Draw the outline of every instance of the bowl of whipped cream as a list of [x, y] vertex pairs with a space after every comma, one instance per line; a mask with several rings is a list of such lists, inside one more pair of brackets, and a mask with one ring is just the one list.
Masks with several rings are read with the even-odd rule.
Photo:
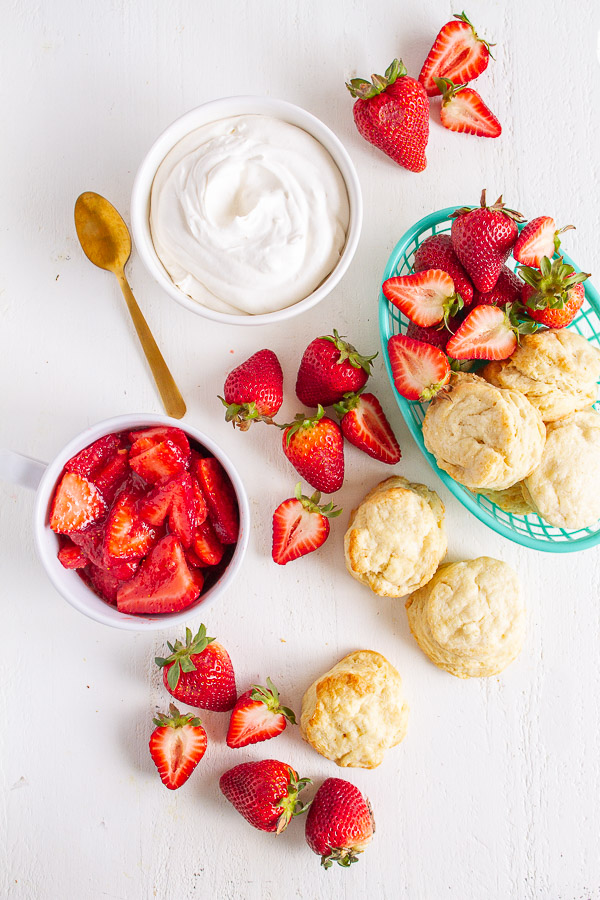
[[212, 100], [181, 116], [162, 133], [149, 150], [136, 173], [131, 202], [131, 224], [136, 247], [148, 272], [173, 299], [192, 312], [210, 319], [231, 324], [265, 324], [285, 320], [316, 305], [333, 290], [348, 269], [358, 244], [362, 222], [362, 196], [355, 168], [341, 141], [325, 124], [304, 109], [285, 101], [264, 97], [242, 96]]

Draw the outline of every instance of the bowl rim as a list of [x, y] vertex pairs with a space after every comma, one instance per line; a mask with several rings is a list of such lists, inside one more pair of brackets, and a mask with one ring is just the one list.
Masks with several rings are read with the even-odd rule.
[[[33, 532], [36, 551], [44, 569], [55, 589], [75, 609], [97, 622], [124, 630], [135, 631], [161, 630], [200, 615], [223, 593], [240, 569], [247, 549], [250, 529], [250, 509], [246, 492], [236, 468], [225, 452], [208, 435], [191, 425], [160, 414], [141, 414], [135, 413], [109, 418], [86, 428], [66, 443], [47, 466], [37, 489], [33, 513]], [[162, 425], [179, 428], [202, 445], [220, 461], [232, 481], [238, 502], [240, 521], [239, 537], [232, 557], [222, 575], [195, 603], [177, 612], [152, 615], [133, 615], [120, 612], [97, 595], [80, 579], [70, 584], [64, 576], [77, 576], [62, 567], [56, 556], [57, 537], [49, 528], [48, 515], [54, 488], [65, 464], [74, 454], [105, 434], [156, 425]], [[83, 593], [78, 589], [80, 585], [86, 589]]]
[[[448, 220], [451, 213], [465, 205], [460, 203], [427, 214], [406, 230], [394, 247], [387, 260], [379, 290], [379, 329], [383, 355], [389, 382], [407, 427], [420, 450], [434, 472], [463, 506], [485, 525], [508, 540], [531, 549], [553, 553], [579, 552], [595, 546], [600, 542], [600, 530], [593, 534], [560, 542], [542, 541], [530, 535], [518, 533], [495, 518], [466, 493], [467, 489], [438, 467], [435, 457], [425, 447], [421, 430], [416, 424], [410, 412], [411, 403], [398, 392], [395, 386], [387, 345], [390, 336], [388, 302], [382, 290], [382, 283], [395, 272], [399, 260], [415, 236], [426, 229]], [[584, 284], [586, 298], [598, 316], [600, 316], [600, 296], [588, 279]], [[572, 259], [561, 250], [561, 254], [567, 264], [575, 265]]]
[[[362, 193], [356, 168], [344, 145], [330, 127], [317, 117], [303, 108], [288, 101], [261, 95], [240, 95], [213, 99], [193, 108], [176, 119], [161, 132], [144, 156], [136, 172], [131, 196], [130, 211], [132, 233], [136, 248], [147, 271], [165, 292], [182, 306], [195, 314], [223, 324], [254, 326], [277, 323], [291, 318], [316, 306], [335, 288], [347, 271], [358, 247], [363, 221], [363, 206]], [[321, 143], [330, 154], [339, 169], [346, 187], [350, 213], [346, 239], [338, 262], [335, 267], [309, 296], [284, 309], [258, 315], [232, 315], [208, 309], [187, 295], [174, 284], [166, 272], [154, 248], [149, 223], [149, 207], [152, 184], [158, 167], [169, 151], [184, 136], [205, 122], [214, 121], [234, 115], [246, 115], [251, 114], [272, 115], [287, 121], [301, 119], [303, 123], [292, 121]], [[204, 122], [196, 122], [201, 117]]]

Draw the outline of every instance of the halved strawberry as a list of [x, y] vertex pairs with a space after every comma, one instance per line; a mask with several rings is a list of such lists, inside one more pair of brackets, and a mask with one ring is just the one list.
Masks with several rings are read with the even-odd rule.
[[517, 336], [515, 328], [505, 310], [496, 306], [481, 305], [476, 307], [471, 311], [447, 345], [447, 351], [450, 356], [456, 359], [475, 359], [500, 360], [508, 358], [515, 350], [517, 346]]
[[123, 448], [118, 450], [114, 456], [97, 472], [93, 479], [94, 483], [101, 493], [108, 506], [111, 504], [121, 484], [127, 475], [129, 470], [128, 461], [128, 450]]
[[429, 96], [436, 96], [441, 92], [435, 82], [435, 77], [445, 77], [461, 84], [468, 82], [476, 78], [487, 68], [490, 57], [490, 44], [479, 38], [464, 11], [461, 15], [455, 14], [456, 21], [447, 22], [439, 32], [423, 66], [418, 79]]
[[513, 249], [513, 255], [516, 260], [524, 265], [536, 268], [540, 268], [542, 258], [547, 256], [550, 260], [559, 249], [561, 244], [559, 235], [568, 230], [572, 230], [575, 226], [569, 225], [557, 230], [554, 218], [543, 216], [531, 220], [521, 231]]
[[100, 471], [103, 467], [115, 454], [121, 445], [121, 437], [116, 434], [110, 434], [102, 437], [78, 453], [65, 464], [65, 471], [74, 473], [85, 477], [94, 480], [93, 475]]
[[397, 440], [377, 398], [371, 393], [345, 394], [343, 401], [334, 405], [334, 409], [341, 419], [341, 427], [344, 435], [349, 442], [372, 457], [384, 463], [392, 465], [396, 464], [401, 458], [401, 453]]
[[418, 400], [425, 401], [430, 400], [450, 378], [451, 370], [447, 356], [439, 349], [430, 344], [412, 339], [400, 333], [391, 337], [388, 342], [388, 352], [395, 386], [399, 393], [407, 399], [414, 401]]
[[105, 554], [112, 560], [126, 560], [139, 558], [145, 555], [156, 541], [156, 531], [142, 519], [138, 511], [137, 506], [140, 497], [139, 493], [131, 489], [125, 488], [118, 496], [111, 509], [105, 527]]
[[178, 611], [187, 607], [197, 598], [200, 592], [188, 566], [181, 543], [174, 535], [166, 535], [153, 547], [148, 555], [142, 562], [135, 576], [128, 582], [120, 587], [117, 594], [117, 607], [122, 612], [136, 614], [158, 614]]
[[186, 548], [190, 546], [196, 529], [206, 517], [207, 511], [203, 496], [192, 476], [186, 472], [149, 492], [140, 504], [139, 511], [143, 519], [153, 525], [161, 525], [168, 516], [170, 530], [176, 534]]
[[300, 481], [296, 486], [295, 497], [285, 500], [278, 506], [273, 515], [273, 530], [272, 559], [279, 565], [285, 565], [290, 562], [318, 549], [326, 541], [330, 530], [329, 519], [339, 515], [343, 510], [334, 508], [332, 501], [323, 506], [319, 506], [320, 492], [316, 491], [310, 498], [302, 494]]
[[63, 566], [67, 569], [76, 569], [85, 567], [88, 563], [88, 559], [79, 547], [75, 545], [72, 541], [67, 538], [57, 554], [58, 559]]
[[463, 298], [456, 294], [453, 279], [442, 269], [431, 269], [403, 276], [395, 276], [388, 279], [382, 284], [382, 290], [386, 298], [398, 308], [410, 319], [418, 325], [428, 327], [439, 323], [456, 314], [463, 306]]
[[267, 688], [252, 684], [251, 689], [242, 694], [237, 700], [232, 712], [226, 740], [229, 747], [235, 749], [276, 737], [284, 730], [288, 721], [296, 725], [295, 715], [291, 709], [281, 706], [278, 692], [270, 678], [267, 678]]
[[200, 719], [192, 714], [181, 714], [174, 704], [170, 704], [169, 711], [170, 715], [160, 714], [152, 721], [157, 726], [150, 737], [149, 748], [151, 756], [156, 765], [163, 784], [172, 791], [186, 782], [207, 749], [207, 736]]
[[434, 78], [435, 82], [443, 95], [440, 113], [440, 120], [442, 125], [449, 130], [457, 132], [492, 138], [498, 137], [502, 131], [501, 123], [484, 102], [479, 93], [463, 84], [455, 84], [447, 78]]
[[72, 472], [66, 472], [57, 486], [52, 503], [50, 517], [50, 528], [57, 533], [67, 533], [81, 531], [101, 516], [105, 511], [105, 503], [100, 493], [95, 485], [82, 476]]
[[209, 519], [208, 518], [198, 526], [193, 537], [192, 542], [191, 551], [197, 556], [201, 563], [207, 566], [214, 566], [220, 563], [224, 555], [225, 547], [218, 537]]
[[129, 462], [132, 469], [145, 480], [153, 484], [162, 484], [186, 470], [190, 459], [190, 452], [189, 443], [184, 433], [179, 429], [167, 427], [156, 427], [137, 432], [133, 432], [130, 436], [133, 442], [130, 450]]
[[227, 474], [217, 459], [213, 457], [192, 459], [192, 471], [199, 483], [208, 508], [208, 514], [219, 540], [224, 544], [233, 544], [237, 542], [239, 527], [239, 514], [237, 500], [233, 486]]

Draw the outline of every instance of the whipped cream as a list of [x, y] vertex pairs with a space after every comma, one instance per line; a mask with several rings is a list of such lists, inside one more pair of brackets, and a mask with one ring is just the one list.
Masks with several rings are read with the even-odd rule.
[[172, 281], [186, 294], [207, 308], [224, 313], [256, 315], [283, 309], [309, 296], [336, 266], [344, 246], [349, 220], [349, 203], [344, 179], [331, 156], [317, 140], [300, 128], [270, 116], [245, 115], [219, 120], [194, 130], [177, 143], [161, 163], [153, 180], [150, 209], [150, 227], [155, 250]]

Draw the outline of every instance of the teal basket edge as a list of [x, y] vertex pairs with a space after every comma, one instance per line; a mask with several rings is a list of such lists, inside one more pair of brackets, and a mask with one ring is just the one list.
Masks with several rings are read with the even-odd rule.
[[[584, 528], [585, 535], [577, 537], [578, 532], [573, 533], [551, 527], [536, 515], [518, 516], [501, 511], [493, 502], [483, 498], [476, 499], [474, 495], [437, 466], [436, 458], [425, 448], [421, 426], [413, 415], [412, 408], [421, 406], [402, 397], [395, 388], [387, 346], [389, 338], [397, 332], [392, 330], [392, 323], [398, 312], [389, 304], [380, 287], [379, 296], [379, 327], [383, 356], [389, 381], [397, 403], [405, 421], [416, 443], [432, 469], [450, 491], [478, 520], [505, 538], [526, 547], [544, 552], [563, 553], [586, 550], [600, 543], [600, 522], [594, 532]], [[406, 264], [420, 243], [419, 238], [433, 233], [449, 231], [450, 214], [465, 204], [458, 204], [426, 215], [405, 232], [392, 250], [385, 267], [382, 282], [396, 274], [401, 260]], [[584, 283], [586, 299], [598, 319], [598, 327], [590, 326], [594, 341], [600, 348], [600, 296], [589, 280]], [[566, 263], [577, 267], [570, 257], [560, 251]], [[536, 530], [541, 531], [544, 537], [537, 537], [531, 525], [532, 521]], [[498, 518], [499, 514], [508, 520], [508, 524]], [[560, 540], [553, 538], [552, 534], [560, 534]], [[517, 520], [520, 526], [519, 531], [514, 527]]]

